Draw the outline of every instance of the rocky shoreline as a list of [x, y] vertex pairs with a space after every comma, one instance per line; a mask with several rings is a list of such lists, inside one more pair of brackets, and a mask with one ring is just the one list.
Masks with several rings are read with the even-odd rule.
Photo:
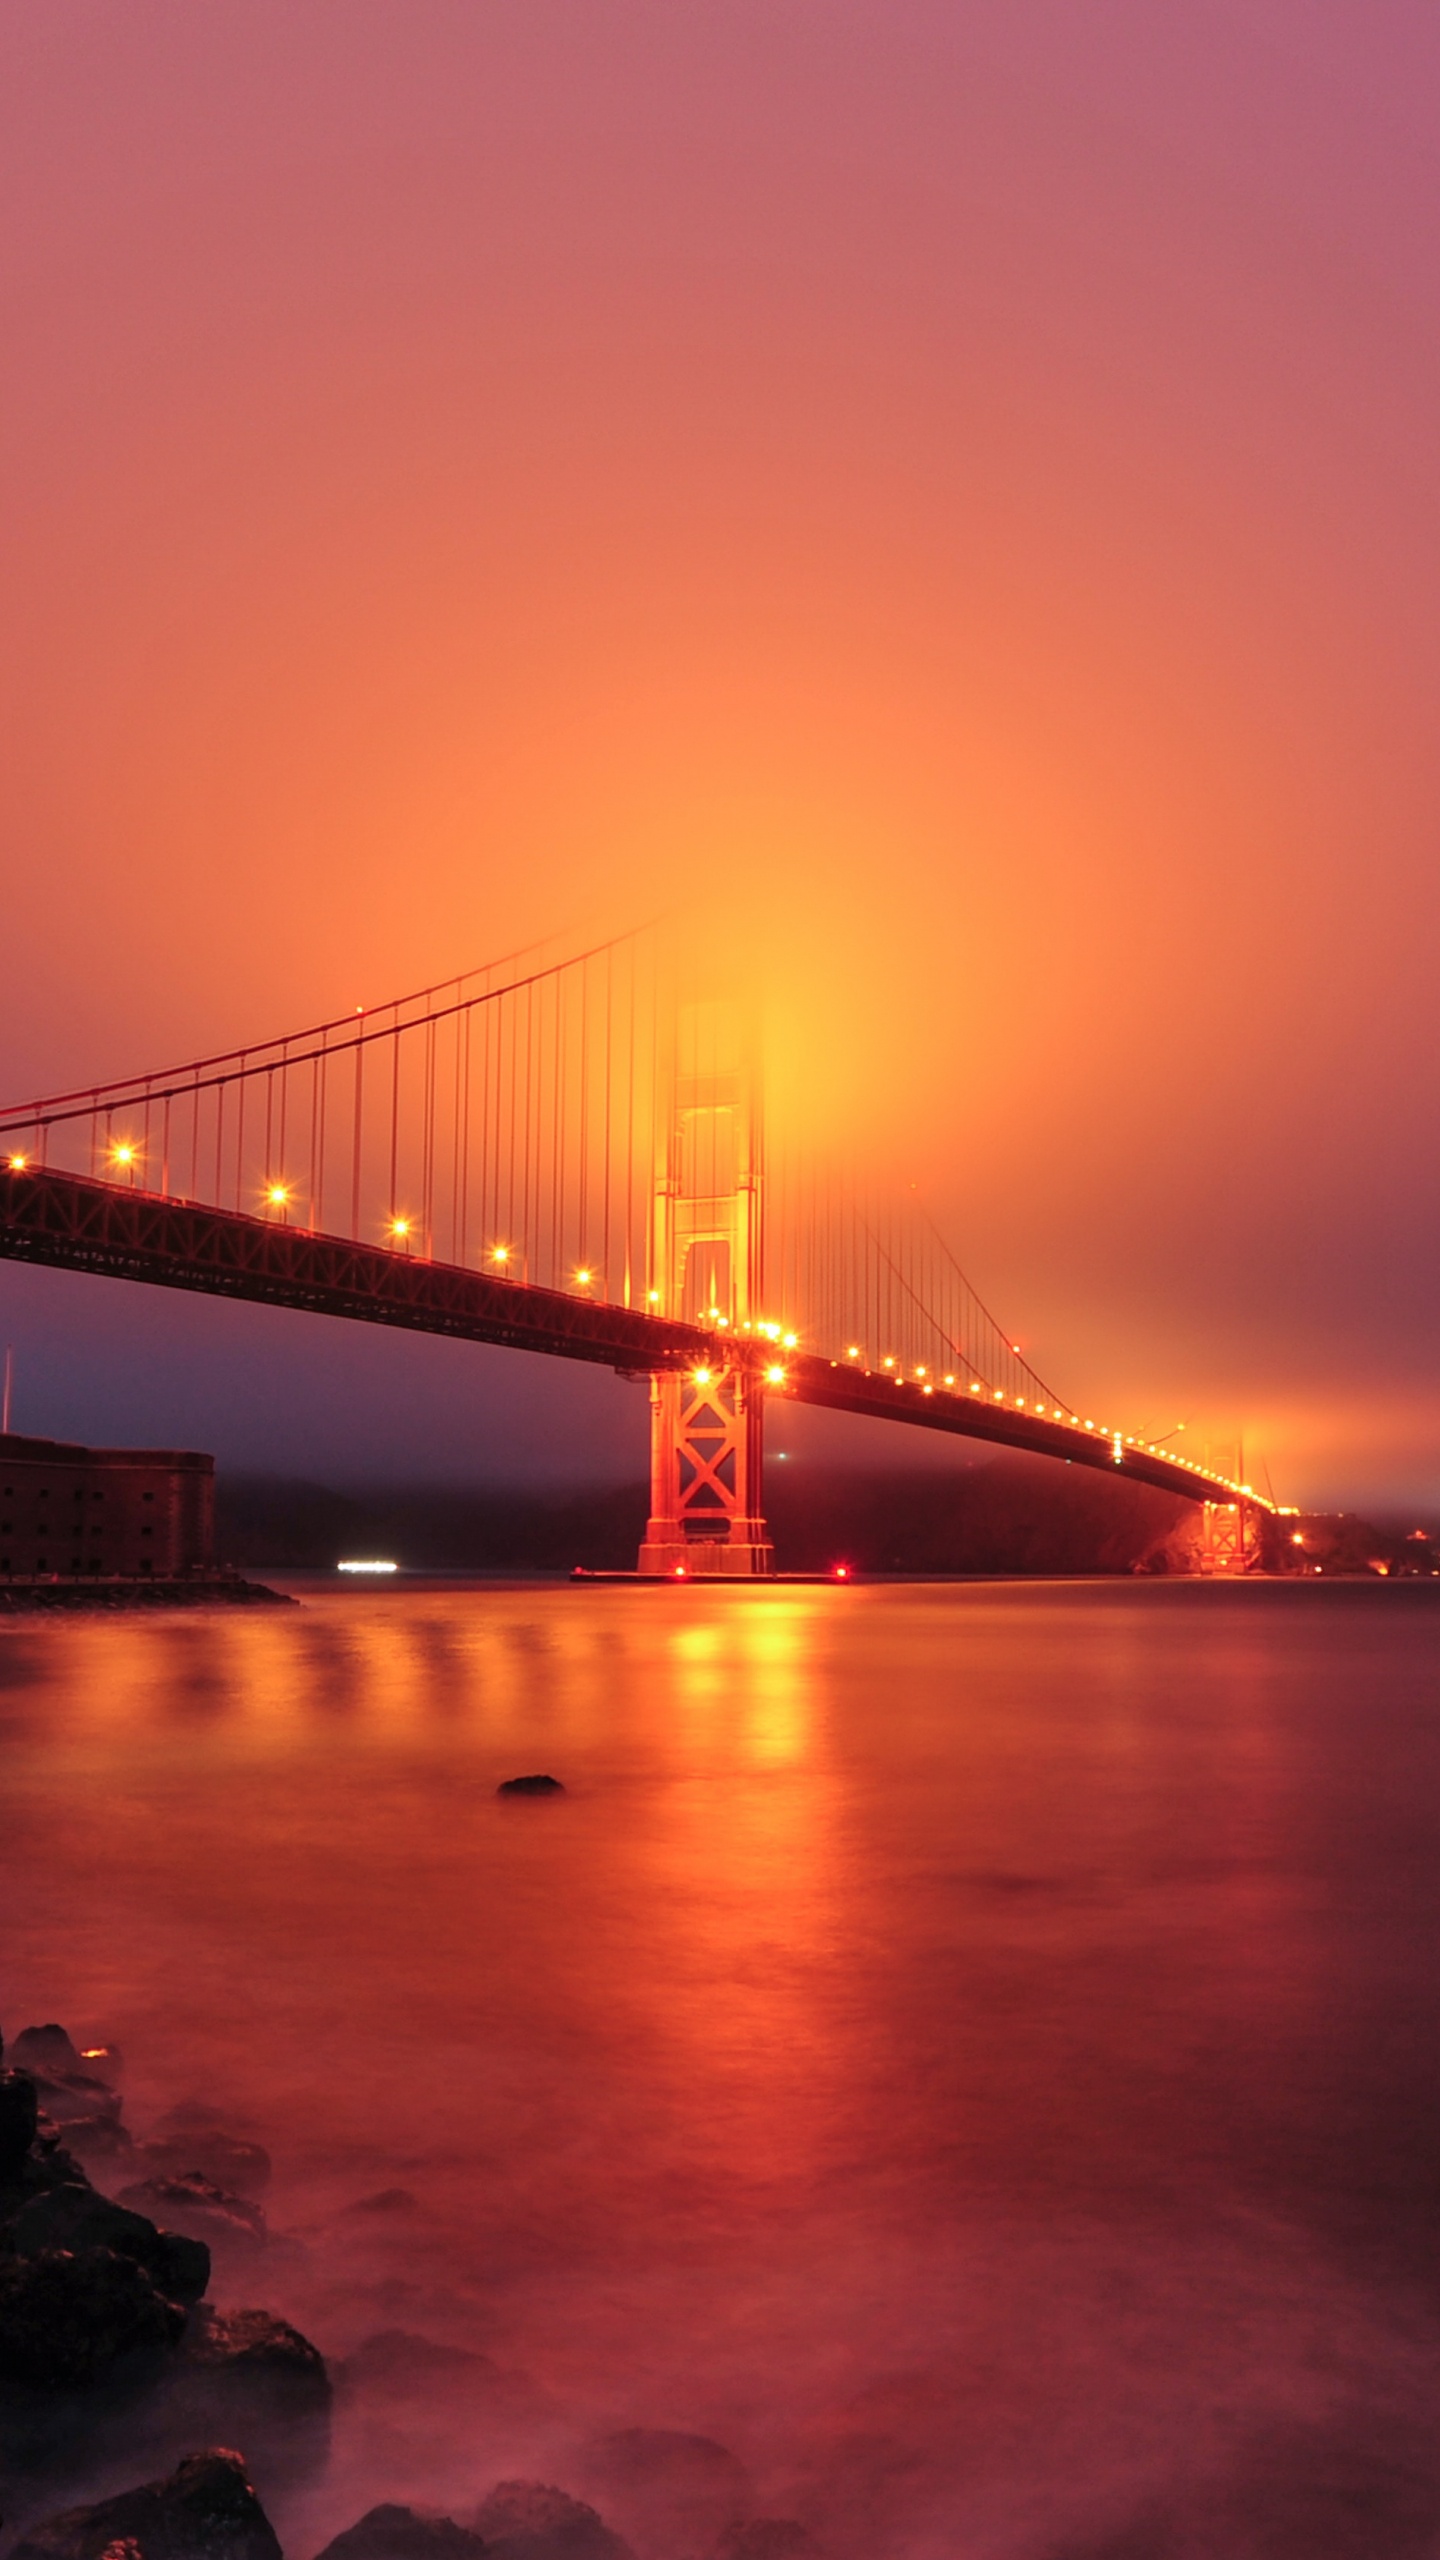
[[222, 1605], [297, 1606], [293, 1596], [224, 1572], [173, 1580], [66, 1581], [0, 1585], [0, 1618], [57, 1612], [119, 1612]]
[[[336, 2379], [319, 2347], [265, 2308], [220, 2308], [207, 2299], [216, 2260], [232, 2272], [257, 2264], [267, 2237], [262, 2195], [272, 2167], [261, 2145], [238, 2137], [208, 2106], [177, 2107], [138, 2142], [123, 2122], [121, 2055], [112, 2047], [79, 2048], [59, 2024], [21, 2032], [0, 2072], [0, 2547], [7, 2560], [286, 2560], [251, 2473], [262, 2451], [266, 2480], [285, 2481], [324, 2470]], [[817, 2560], [817, 2547], [799, 2522], [755, 2514], [742, 2465], [707, 2437], [631, 2427], [589, 2446], [585, 2485], [598, 2481], [617, 2522], [571, 2491], [541, 2480], [501, 2479], [472, 2511], [458, 2516], [382, 2502], [328, 2541], [314, 2560]], [[65, 2488], [126, 2478], [132, 2482], [87, 2505], [64, 2505]]]

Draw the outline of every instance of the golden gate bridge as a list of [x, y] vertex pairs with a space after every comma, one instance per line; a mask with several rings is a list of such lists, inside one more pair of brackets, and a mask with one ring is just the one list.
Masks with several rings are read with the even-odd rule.
[[764, 1414], [777, 1398], [965, 1436], [1114, 1473], [1205, 1504], [1207, 1547], [1218, 1563], [1252, 1555], [1261, 1496], [1053, 1392], [988, 1310], [919, 1201], [765, 1126], [760, 1018], [755, 1001], [698, 983], [674, 937], [650, 926], [546, 959], [544, 944], [390, 1001], [243, 1048], [0, 1110], [0, 1254], [25, 1261], [599, 1363], [651, 1382], [651, 1508], [638, 1569], [656, 1576], [764, 1577], [774, 1569], [762, 1498]]

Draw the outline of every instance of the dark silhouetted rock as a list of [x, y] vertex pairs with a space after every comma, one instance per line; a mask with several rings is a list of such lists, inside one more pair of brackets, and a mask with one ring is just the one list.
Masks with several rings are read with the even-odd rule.
[[713, 2560], [820, 2560], [819, 2547], [800, 2523], [786, 2519], [757, 2518], [731, 2525], [722, 2536], [714, 2552]]
[[497, 1787], [496, 1794], [503, 1797], [531, 1797], [563, 1794], [566, 1790], [561, 1782], [548, 1774], [536, 1773], [505, 1780]]
[[236, 2248], [252, 2251], [264, 2243], [266, 2232], [265, 2215], [258, 2205], [229, 2191], [197, 2172], [180, 2175], [149, 2178], [119, 2190], [117, 2203], [151, 2218], [163, 2227], [204, 2242], [213, 2248]]
[[152, 2220], [107, 2199], [88, 2185], [62, 2184], [38, 2195], [25, 2204], [8, 2228], [9, 2246], [19, 2255], [33, 2258], [49, 2250], [110, 2249], [144, 2267], [162, 2293], [181, 2302], [197, 2302], [206, 2290], [210, 2274], [210, 2252], [204, 2243], [177, 2232], [160, 2230]]
[[629, 2548], [592, 2507], [555, 2488], [528, 2480], [499, 2482], [472, 2519], [473, 2527], [491, 2548], [491, 2560], [630, 2560]]
[[35, 2081], [39, 2108], [56, 2124], [66, 2128], [81, 2120], [118, 2123], [123, 2105], [119, 2095], [103, 2081], [78, 2069], [61, 2073], [27, 2064]]
[[141, 2560], [282, 2560], [281, 2548], [238, 2453], [216, 2449], [183, 2460], [171, 2477], [132, 2489], [94, 2505], [61, 2513], [33, 2529], [13, 2549], [9, 2560], [106, 2560], [106, 2555], [138, 2553]]
[[705, 2436], [660, 2429], [631, 2428], [601, 2437], [586, 2447], [583, 2459], [583, 2484], [602, 2498], [604, 2506], [645, 2551], [671, 2552], [707, 2550], [721, 2531], [752, 2508], [753, 2488], [745, 2469], [726, 2448]]
[[358, 2522], [332, 2539], [317, 2560], [482, 2560], [489, 2548], [480, 2536], [441, 2513], [384, 2503], [369, 2510]]
[[16, 2036], [11, 2052], [11, 2065], [38, 2073], [81, 2073], [84, 2069], [82, 2058], [67, 2031], [58, 2023], [26, 2027]]
[[38, 2101], [34, 2080], [19, 2070], [0, 2073], [0, 2183], [7, 2182], [17, 2174], [35, 2138], [38, 2122]]
[[157, 2359], [177, 2344], [186, 2323], [182, 2308], [159, 2291], [149, 2273], [133, 2259], [99, 2246], [75, 2251], [49, 2250], [38, 2256], [0, 2259], [0, 2381], [48, 2390], [84, 2386], [109, 2376], [119, 2365], [152, 2353]]
[[177, 2385], [186, 2405], [214, 2411], [218, 2420], [232, 2408], [277, 2421], [307, 2420], [328, 2414], [332, 2388], [322, 2354], [288, 2322], [258, 2308], [221, 2312], [202, 2303], [190, 2315], [178, 2360]]

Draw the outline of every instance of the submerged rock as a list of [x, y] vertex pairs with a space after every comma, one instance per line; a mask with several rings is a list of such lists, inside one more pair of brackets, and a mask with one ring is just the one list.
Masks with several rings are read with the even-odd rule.
[[384, 2503], [373, 2508], [327, 2544], [317, 2560], [481, 2560], [491, 2549], [482, 2538], [451, 2518], [437, 2512]]
[[34, 2528], [13, 2549], [9, 2560], [105, 2560], [106, 2554], [138, 2553], [140, 2560], [282, 2560], [281, 2548], [239, 2454], [215, 2448], [184, 2460], [168, 2478], [145, 2484], [94, 2505], [63, 2512]]
[[88, 2184], [63, 2183], [32, 2197], [8, 2225], [8, 2243], [17, 2255], [33, 2258], [48, 2250], [76, 2251], [103, 2247], [133, 2260], [148, 2272], [159, 2290], [173, 2300], [196, 2303], [205, 2292], [210, 2277], [210, 2253], [204, 2242], [159, 2227], [145, 2216], [107, 2199]]
[[0, 2382], [47, 2391], [83, 2387], [108, 2377], [121, 2365], [152, 2355], [159, 2360], [178, 2343], [186, 2322], [182, 2307], [159, 2290], [148, 2271], [133, 2259], [104, 2246], [75, 2249], [47, 2249], [36, 2255], [0, 2259]]
[[261, 2146], [212, 2129], [198, 2128], [192, 2132], [155, 2137], [136, 2146], [135, 2161], [150, 2177], [200, 2176], [223, 2188], [252, 2199], [263, 2191], [271, 2175], [271, 2160]]
[[583, 2459], [583, 2483], [597, 2492], [643, 2549], [666, 2553], [708, 2550], [722, 2530], [744, 2516], [754, 2503], [749, 2475], [733, 2454], [715, 2440], [693, 2433], [636, 2427], [606, 2435], [587, 2445]]
[[178, 2374], [187, 2397], [248, 2408], [256, 2415], [283, 2420], [308, 2419], [328, 2413], [332, 2392], [326, 2364], [318, 2349], [289, 2323], [260, 2308], [223, 2312], [201, 2303], [189, 2316], [181, 2348]]
[[164, 2227], [215, 2247], [257, 2248], [265, 2243], [266, 2225], [263, 2210], [255, 2203], [232, 2192], [196, 2171], [168, 2176], [153, 2176], [120, 2189], [116, 2201], [133, 2211], [149, 2216]]
[[790, 2519], [756, 2518], [729, 2526], [716, 2547], [712, 2560], [820, 2560], [819, 2547], [802, 2525]]
[[473, 2527], [490, 2548], [491, 2560], [631, 2560], [629, 2546], [607, 2526], [594, 2508], [549, 2485], [515, 2480], [499, 2482], [472, 2518]]
[[547, 1774], [536, 1773], [505, 1780], [496, 1789], [497, 1795], [503, 1797], [556, 1795], [566, 1792], [562, 1782]]

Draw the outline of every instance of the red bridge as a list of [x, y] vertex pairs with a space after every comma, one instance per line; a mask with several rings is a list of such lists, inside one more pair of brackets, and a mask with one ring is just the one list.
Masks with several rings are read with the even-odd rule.
[[755, 1576], [773, 1569], [762, 1498], [763, 1410], [776, 1397], [963, 1435], [1109, 1471], [1223, 1509], [1239, 1551], [1259, 1496], [1055, 1395], [996, 1324], [924, 1213], [832, 1167], [764, 1149], [758, 1024], [752, 1007], [685, 986], [660, 937], [644, 932], [534, 968], [511, 961], [285, 1038], [0, 1112], [0, 1253], [18, 1259], [599, 1363], [652, 1381], [652, 1503], [641, 1571]]

